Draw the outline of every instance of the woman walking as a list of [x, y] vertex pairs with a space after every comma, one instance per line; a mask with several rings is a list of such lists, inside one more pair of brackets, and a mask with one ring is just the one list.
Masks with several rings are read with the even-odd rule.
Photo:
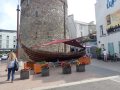
[[10, 52], [8, 56], [7, 68], [6, 71], [8, 71], [7, 77], [7, 81], [9, 81], [10, 80], [10, 76], [11, 76], [11, 83], [13, 83], [15, 71], [15, 67], [14, 69], [15, 65], [15, 62], [17, 62], [17, 60], [16, 56], [14, 52]]

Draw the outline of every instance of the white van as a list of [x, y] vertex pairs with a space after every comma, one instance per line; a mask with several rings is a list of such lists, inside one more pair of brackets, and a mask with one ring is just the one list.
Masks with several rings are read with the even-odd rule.
[[8, 56], [7, 54], [3, 54], [1, 58], [1, 60], [7, 60]]

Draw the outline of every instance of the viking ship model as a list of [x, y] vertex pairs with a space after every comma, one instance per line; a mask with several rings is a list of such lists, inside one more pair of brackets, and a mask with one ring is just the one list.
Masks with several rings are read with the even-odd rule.
[[[29, 58], [30, 60], [37, 61], [35, 62], [42, 61], [53, 62], [59, 60], [59, 61], [70, 60], [75, 58], [79, 58], [85, 55], [85, 47], [83, 47], [80, 43], [78, 39], [66, 39], [66, 35], [67, 31], [66, 32], [67, 26], [66, 20], [67, 16], [67, 0], [21, 0], [21, 14], [20, 33], [19, 31], [20, 38], [19, 36], [20, 40], [21, 48], [19, 49], [19, 53], [21, 57], [26, 54], [27, 56], [26, 58], [30, 57]], [[66, 44], [81, 48], [80, 49], [79, 52], [75, 52], [67, 53], [63, 51], [65, 51], [69, 48], [64, 45]]]
[[[63, 43], [74, 46], [81, 48], [78, 52], [71, 52], [67, 53], [63, 52], [52, 52], [40, 50], [32, 49], [34, 48], [29, 48], [22, 44], [22, 47], [27, 54], [31, 60], [33, 60], [37, 62], [41, 61], [52, 62], [56, 62], [57, 60], [62, 61], [74, 59], [79, 58], [85, 55], [85, 47], [84, 47], [77, 42], [76, 39], [71, 39], [73, 40], [64, 40], [59, 42], [55, 42], [53, 41], [43, 45], [42, 47], [46, 47], [47, 45], [51, 45], [61, 43]], [[73, 42], [74, 42], [74, 44], [70, 43]]]

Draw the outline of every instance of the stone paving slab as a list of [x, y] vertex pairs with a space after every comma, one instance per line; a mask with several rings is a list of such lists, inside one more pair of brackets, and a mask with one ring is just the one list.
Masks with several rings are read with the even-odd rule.
[[120, 61], [114, 62], [109, 61], [107, 62], [101, 61], [103, 60], [92, 59], [92, 61], [91, 65], [98, 66], [96, 67], [101, 67], [111, 70], [115, 71], [120, 72]]

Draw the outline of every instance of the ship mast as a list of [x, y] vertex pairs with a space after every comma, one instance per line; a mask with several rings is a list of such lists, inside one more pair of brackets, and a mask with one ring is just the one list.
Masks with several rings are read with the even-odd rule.
[[[67, 3], [63, 1], [64, 6], [63, 4], [64, 10], [64, 39], [66, 39], [66, 4], [64, 3]], [[64, 44], [64, 52], [66, 52], [66, 44]]]

